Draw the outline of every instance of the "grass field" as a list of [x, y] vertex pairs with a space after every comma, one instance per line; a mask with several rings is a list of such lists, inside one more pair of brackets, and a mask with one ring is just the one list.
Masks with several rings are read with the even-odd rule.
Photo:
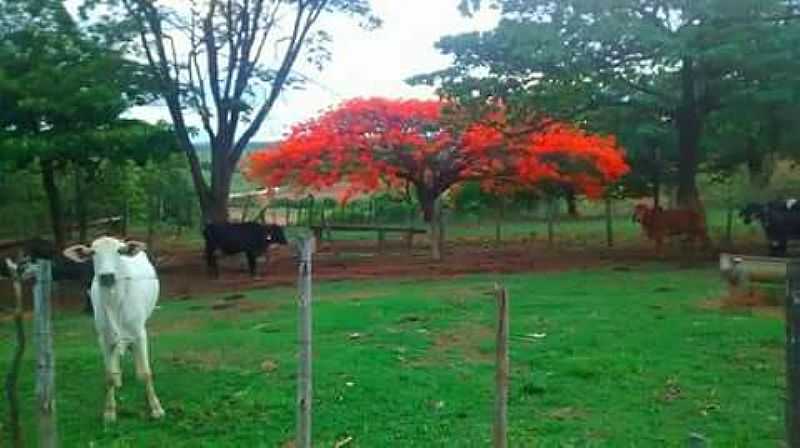
[[[485, 293], [497, 279], [509, 287], [511, 296], [511, 340], [510, 447], [631, 446], [684, 446], [689, 432], [701, 433], [719, 447], [773, 447], [782, 439], [783, 345], [782, 323], [778, 319], [751, 314], [723, 312], [701, 305], [722, 293], [716, 272], [709, 270], [677, 270], [658, 264], [625, 271], [601, 270], [506, 276], [472, 276], [442, 281], [377, 281], [319, 283], [315, 288], [314, 446], [329, 447], [350, 436], [348, 447], [488, 447], [491, 433], [494, 304]], [[55, 324], [59, 423], [64, 446], [131, 447], [281, 447], [294, 438], [295, 306], [292, 289], [252, 291], [239, 298], [204, 297], [186, 301], [164, 301], [150, 323], [156, 385], [168, 415], [164, 422], [147, 421], [142, 389], [133, 376], [130, 356], [125, 358], [125, 382], [120, 397], [120, 422], [105, 430], [101, 422], [103, 374], [90, 320], [78, 315], [60, 316]], [[28, 441], [33, 440], [33, 363], [29, 349], [22, 386]], [[11, 325], [0, 323], [0, 370], [5, 371], [10, 354]], [[222, 302], [231, 308], [212, 309]]]

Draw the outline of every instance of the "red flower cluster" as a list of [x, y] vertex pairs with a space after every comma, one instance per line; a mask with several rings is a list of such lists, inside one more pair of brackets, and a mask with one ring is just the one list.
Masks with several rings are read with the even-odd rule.
[[343, 201], [352, 193], [373, 191], [382, 187], [396, 187], [407, 181], [438, 194], [465, 180], [478, 180], [487, 188], [531, 188], [550, 182], [568, 184], [591, 197], [599, 196], [607, 184], [616, 180], [629, 170], [623, 154], [613, 137], [593, 135], [563, 123], [550, 123], [537, 132], [517, 132], [502, 119], [502, 112], [488, 120], [465, 122], [445, 113], [446, 104], [440, 101], [373, 99], [353, 99], [315, 119], [299, 125], [276, 147], [254, 153], [248, 160], [246, 171], [251, 179], [270, 187], [288, 185], [313, 190], [325, 189], [342, 182], [348, 185]]

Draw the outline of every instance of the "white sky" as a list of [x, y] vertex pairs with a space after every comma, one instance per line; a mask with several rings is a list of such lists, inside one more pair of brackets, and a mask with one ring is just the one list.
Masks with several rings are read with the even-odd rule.
[[[472, 18], [462, 17], [457, 9], [458, 0], [371, 0], [374, 11], [383, 21], [383, 27], [371, 32], [360, 29], [354, 20], [343, 17], [328, 17], [317, 24], [333, 36], [332, 60], [321, 73], [300, 69], [303, 74], [312, 78], [315, 82], [302, 91], [287, 91], [282, 94], [271, 115], [267, 119], [254, 139], [260, 141], [280, 138], [292, 124], [315, 116], [319, 111], [349, 98], [375, 96], [428, 98], [433, 96], [432, 89], [424, 87], [411, 87], [403, 81], [409, 77], [447, 67], [451, 59], [440, 54], [434, 47], [434, 43], [442, 36], [470, 31], [491, 29], [498, 21], [498, 12], [487, 10]], [[135, 108], [130, 115], [150, 121], [161, 119], [169, 121], [167, 111], [157, 106]], [[199, 120], [189, 120], [191, 124], [199, 127]]]

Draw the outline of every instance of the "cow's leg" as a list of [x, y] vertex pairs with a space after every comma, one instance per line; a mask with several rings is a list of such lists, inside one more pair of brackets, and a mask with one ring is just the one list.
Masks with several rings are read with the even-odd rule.
[[783, 257], [785, 257], [787, 253], [788, 243], [789, 242], [785, 239], [779, 239], [778, 242], [777, 250], [778, 256]]
[[263, 256], [264, 260], [262, 270], [262, 275], [266, 275], [269, 263], [270, 257], [270, 248], [268, 245], [263, 252]]
[[778, 240], [769, 240], [770, 247], [769, 248], [769, 254], [770, 256], [779, 257], [783, 255], [783, 252], [785, 252], [785, 247], [782, 251], [781, 246], [781, 242]]
[[209, 275], [215, 278], [219, 278], [219, 272], [215, 253], [216, 249], [210, 242], [206, 242], [205, 251], [205, 256]]
[[122, 381], [122, 374], [120, 364], [120, 359], [122, 344], [118, 343], [111, 343], [101, 338], [101, 345], [103, 348], [106, 365], [106, 399], [104, 413], [104, 421], [107, 423], [113, 423], [116, 419], [117, 413], [117, 409], [115, 397], [115, 389], [121, 387]]
[[258, 253], [254, 251], [249, 250], [245, 252], [248, 264], [248, 269], [251, 277], [256, 277], [256, 264]]
[[659, 235], [657, 236], [656, 236], [654, 240], [655, 242], [656, 252], [658, 256], [663, 256], [663, 239], [664, 238]]
[[94, 316], [94, 312], [93, 303], [92, 305], [90, 290], [90, 286], [86, 289], [85, 294], [85, 301], [84, 312], [90, 316]]
[[143, 382], [145, 389], [146, 400], [150, 409], [151, 418], [159, 419], [164, 417], [165, 413], [155, 392], [153, 377], [149, 362], [149, 358], [147, 336], [144, 330], [137, 340], [134, 345], [134, 358], [137, 377]]

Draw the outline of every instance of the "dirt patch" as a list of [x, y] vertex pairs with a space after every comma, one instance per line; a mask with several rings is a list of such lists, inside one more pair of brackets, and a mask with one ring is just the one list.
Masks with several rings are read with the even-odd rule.
[[493, 358], [493, 352], [481, 350], [482, 344], [492, 340], [494, 334], [491, 328], [483, 326], [459, 326], [459, 327], [435, 334], [433, 345], [422, 359], [420, 360], [422, 364], [435, 363], [439, 363], [446, 357], [448, 353], [456, 352], [461, 355], [465, 360], [473, 362], [490, 362]]
[[187, 350], [180, 353], [174, 353], [165, 360], [167, 361], [182, 366], [186, 366], [196, 368], [203, 370], [217, 370], [224, 362], [222, 355], [219, 351], [202, 351]]
[[[534, 245], [517, 244], [498, 247], [486, 248], [480, 245], [461, 245], [449, 247], [446, 253], [446, 261], [440, 263], [434, 262], [425, 248], [417, 248], [411, 253], [401, 249], [393, 250], [389, 248], [385, 254], [377, 254], [371, 242], [337, 242], [333, 244], [326, 243], [314, 257], [314, 280], [352, 280], [386, 278], [451, 278], [460, 275], [482, 273], [544, 272], [597, 267], [609, 264], [609, 259], [599, 256], [596, 251], [562, 251], [544, 250]], [[169, 264], [161, 268], [160, 273], [166, 296], [192, 296], [214, 293], [280, 286], [295, 286], [297, 271], [295, 258], [288, 248], [282, 247], [272, 253], [266, 274], [261, 278], [252, 278], [242, 269], [241, 262], [237, 257], [227, 257], [220, 260], [220, 278], [215, 280], [206, 276], [201, 251], [180, 249], [173, 255]], [[342, 295], [342, 299], [358, 300], [368, 298]], [[359, 257], [351, 257], [352, 253], [359, 253]]]
[[584, 419], [588, 416], [588, 412], [584, 410], [573, 407], [561, 407], [553, 410], [547, 413], [548, 418], [561, 421], [570, 420], [575, 420]]
[[224, 313], [229, 313], [233, 312], [240, 313], [250, 313], [277, 308], [279, 305], [266, 301], [262, 301], [256, 302], [239, 298], [234, 301], [223, 299], [213, 302], [210, 306], [211, 310]]
[[391, 296], [391, 293], [387, 292], [387, 293], [371, 291], [368, 292], [364, 291], [354, 291], [350, 292], [346, 292], [337, 294], [327, 294], [319, 298], [319, 300], [329, 302], [358, 302], [379, 299]]
[[[441, 262], [432, 261], [427, 247], [417, 246], [410, 252], [400, 243], [389, 241], [383, 254], [377, 253], [376, 243], [369, 241], [322, 242], [314, 258], [314, 281], [408, 278], [428, 279], [449, 278], [478, 273], [493, 273], [502, 274], [536, 272], [548, 272], [606, 267], [621, 270], [631, 270], [643, 263], [653, 261], [682, 261], [679, 254], [672, 258], [657, 258], [650, 247], [638, 245], [621, 245], [615, 248], [593, 247], [563, 244], [551, 249], [545, 242], [535, 241], [506, 243], [498, 246], [466, 242], [448, 245], [444, 252], [445, 260]], [[214, 280], [207, 275], [201, 247], [164, 243], [158, 248], [163, 262], [158, 269], [162, 287], [162, 300], [182, 300], [210, 294], [229, 293], [280, 286], [293, 287], [296, 283], [297, 269], [296, 258], [288, 246], [282, 246], [272, 251], [266, 270], [261, 259], [257, 268], [264, 274], [261, 278], [252, 278], [247, 274], [243, 256], [222, 257], [219, 261], [220, 277]], [[62, 286], [54, 295], [55, 308], [79, 310], [83, 307], [83, 286], [74, 282], [62, 282]], [[716, 254], [709, 253], [705, 259], [696, 261], [697, 267], [715, 261]], [[0, 309], [11, 302], [10, 287], [9, 294], [0, 293]], [[342, 296], [343, 299], [362, 299]], [[240, 305], [232, 309], [244, 310]], [[229, 302], [242, 301], [238, 298]]]
[[782, 319], [784, 316], [784, 311], [780, 304], [776, 304], [774, 296], [766, 293], [757, 292], [753, 292], [748, 294], [727, 295], [720, 298], [700, 302], [700, 308], [707, 309], [731, 312], [747, 312], [759, 315]]
[[200, 328], [209, 320], [206, 318], [190, 318], [191, 315], [187, 315], [180, 319], [170, 319], [168, 320], [156, 319], [149, 321], [148, 326], [150, 334], [155, 335], [162, 333], [173, 333], [177, 332], [186, 333], [191, 332]]

